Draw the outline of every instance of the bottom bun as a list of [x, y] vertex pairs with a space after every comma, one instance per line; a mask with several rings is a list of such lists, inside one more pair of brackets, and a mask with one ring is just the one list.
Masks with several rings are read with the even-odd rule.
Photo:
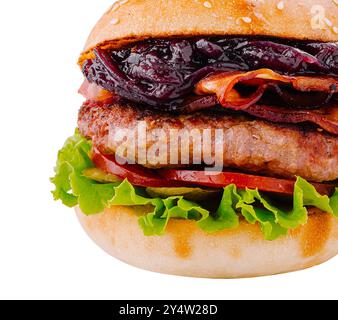
[[338, 252], [338, 219], [335, 218], [316, 209], [311, 209], [308, 223], [304, 226], [289, 232], [288, 236], [275, 241], [265, 241], [258, 225], [251, 225], [243, 221], [238, 229], [224, 231], [213, 234], [208, 234], [200, 230], [193, 221], [177, 220], [170, 221], [165, 235], [160, 237], [145, 237], [138, 224], [138, 216], [145, 213], [140, 208], [132, 207], [113, 207], [100, 214], [86, 217], [77, 207], [77, 214], [82, 225], [90, 237], [109, 254], [131, 265], [148, 270], [162, 273], [185, 276], [211, 278], [238, 278], [270, 275], [294, 271], [311, 267], [324, 262], [335, 256]]

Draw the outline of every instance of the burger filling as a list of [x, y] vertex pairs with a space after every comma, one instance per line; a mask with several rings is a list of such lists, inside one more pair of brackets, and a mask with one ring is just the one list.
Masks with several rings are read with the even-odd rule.
[[[196, 84], [207, 76], [222, 73], [226, 75], [234, 72], [239, 75], [262, 69], [268, 69], [285, 76], [307, 76], [311, 77], [333, 76], [322, 84], [312, 80], [313, 89], [307, 82], [302, 86], [296, 86], [296, 90], [303, 92], [320, 93], [317, 101], [304, 97], [303, 105], [310, 107], [316, 107], [331, 100], [333, 94], [337, 92], [337, 79], [333, 78], [338, 75], [338, 49], [336, 43], [300, 43], [237, 38], [168, 40], [150, 40], [122, 50], [102, 50], [98, 48], [94, 50], [95, 58], [87, 60], [83, 65], [83, 73], [90, 82], [95, 83], [111, 92], [115, 92], [120, 96], [136, 103], [142, 103], [149, 107], [172, 111], [184, 109], [190, 96], [195, 96]], [[277, 75], [264, 77], [266, 84], [270, 84], [280, 103], [299, 108], [299, 104], [288, 95], [291, 86], [289, 81], [281, 81]], [[257, 77], [242, 78], [246, 86], [254, 86], [261, 83], [246, 81], [258, 78]]]
[[[288, 41], [276, 39], [244, 38], [202, 38], [149, 40], [118, 50], [96, 47], [81, 65], [86, 79], [80, 91], [87, 99], [80, 111], [77, 131], [60, 152], [53, 182], [56, 186], [54, 196], [69, 206], [79, 205], [85, 214], [101, 213], [106, 207], [116, 205], [149, 207], [149, 214], [140, 218], [140, 225], [146, 235], [163, 235], [170, 219], [193, 219], [207, 233], [238, 227], [241, 218], [253, 224], [259, 224], [267, 240], [273, 240], [306, 223], [308, 216], [307, 208], [314, 207], [338, 217], [338, 44]], [[124, 131], [124, 139], [114, 139]], [[182, 134], [174, 139], [173, 131]]]

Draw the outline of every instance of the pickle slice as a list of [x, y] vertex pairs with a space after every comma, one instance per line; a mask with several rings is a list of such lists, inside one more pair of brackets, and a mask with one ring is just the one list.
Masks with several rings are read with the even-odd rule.
[[88, 168], [90, 169], [85, 169], [83, 172], [83, 176], [87, 178], [91, 179], [98, 182], [105, 183], [112, 183], [121, 182], [121, 179], [114, 175], [106, 173], [103, 171], [97, 168]]
[[208, 189], [194, 188], [183, 187], [179, 188], [147, 188], [146, 190], [148, 194], [152, 197], [156, 197], [165, 198], [173, 196], [184, 196], [185, 199], [192, 201], [202, 201], [216, 196], [220, 194], [222, 190], [218, 189]]

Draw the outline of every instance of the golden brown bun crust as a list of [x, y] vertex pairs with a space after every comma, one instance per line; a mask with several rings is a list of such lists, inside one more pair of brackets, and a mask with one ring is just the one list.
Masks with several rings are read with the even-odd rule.
[[88, 217], [84, 215], [77, 209], [79, 220], [90, 237], [109, 254], [125, 262], [138, 267], [156, 272], [186, 276], [214, 278], [235, 278], [261, 276], [283, 273], [307, 268], [321, 263], [335, 256], [338, 252], [338, 220], [330, 215], [323, 213], [316, 209], [311, 209], [309, 220], [305, 226], [291, 232], [288, 236], [275, 241], [265, 241], [258, 226], [250, 225], [243, 221], [238, 229], [225, 231], [214, 234], [207, 234], [197, 228], [195, 223], [190, 221], [174, 220], [170, 221], [166, 234], [161, 237], [145, 237], [139, 227], [137, 215], [146, 213], [139, 208], [121, 207], [114, 207], [101, 214]]
[[139, 41], [148, 38], [159, 38], [179, 36], [236, 35], [254, 35], [325, 41], [338, 41], [338, 6], [336, 1], [331, 0], [209, 0], [120, 0], [108, 10], [97, 24], [89, 37], [85, 47], [85, 52], [97, 46], [112, 41], [113, 47], [118, 48], [129, 42]]

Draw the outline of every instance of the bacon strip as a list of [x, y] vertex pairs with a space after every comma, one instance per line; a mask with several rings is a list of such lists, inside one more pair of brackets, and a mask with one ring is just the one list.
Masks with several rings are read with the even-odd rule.
[[[294, 123], [310, 122], [315, 124], [327, 131], [334, 134], [338, 134], [338, 105], [334, 105], [326, 106], [317, 110], [306, 110], [285, 108], [270, 106], [256, 104], [262, 97], [268, 87], [284, 84], [292, 86], [295, 90], [303, 92], [321, 92], [333, 94], [338, 92], [338, 78], [330, 77], [308, 77], [300, 76], [294, 77], [281, 75], [269, 69], [262, 69], [245, 73], [243, 72], [230, 72], [213, 75], [202, 80], [196, 86], [195, 93], [200, 95], [211, 94], [216, 95], [219, 102], [223, 107], [239, 111], [243, 111], [255, 116], [275, 122]], [[242, 96], [236, 88], [239, 83], [248, 86], [258, 88], [250, 96]]]
[[299, 110], [269, 106], [261, 105], [253, 105], [248, 108], [244, 111], [254, 116], [268, 120], [273, 122], [284, 123], [298, 123], [309, 122], [313, 123], [317, 125], [326, 131], [336, 135], [338, 135], [338, 106], [330, 106], [326, 107], [316, 110]]
[[106, 90], [101, 88], [97, 85], [95, 83], [91, 83], [87, 80], [85, 80], [81, 86], [78, 92], [88, 101], [102, 102], [103, 101], [110, 101], [114, 99], [114, 94]]
[[[268, 87], [272, 85], [284, 84], [285, 85], [290, 85], [295, 89], [299, 91], [306, 92], [317, 91], [332, 94], [338, 92], [338, 78], [330, 77], [314, 77], [296, 76], [294, 77], [281, 75], [269, 69], [259, 69], [259, 70], [247, 72], [228, 72], [212, 75], [200, 81], [196, 86], [195, 93], [199, 95], [212, 94], [216, 94], [219, 101], [224, 107], [228, 107], [235, 110], [243, 110], [256, 103], [260, 100]], [[257, 87], [256, 91], [248, 97], [244, 97], [239, 93], [235, 87], [238, 83], [252, 87]]]

